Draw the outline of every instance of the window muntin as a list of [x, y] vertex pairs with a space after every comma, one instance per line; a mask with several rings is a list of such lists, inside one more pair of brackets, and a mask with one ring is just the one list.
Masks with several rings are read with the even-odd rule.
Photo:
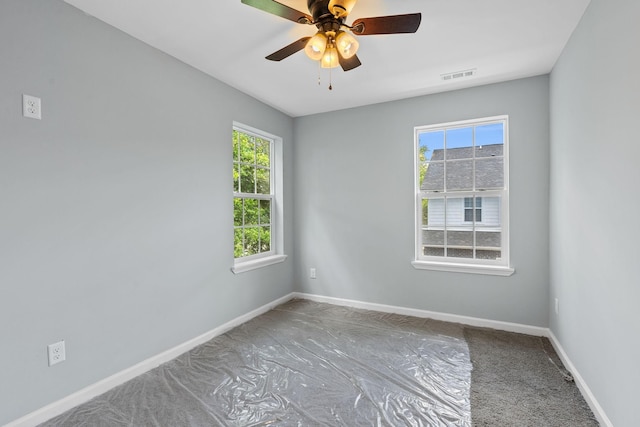
[[506, 116], [415, 128], [416, 150], [416, 261], [422, 262], [500, 266], [508, 267], [508, 182], [507, 178], [508, 120]]
[[272, 154], [274, 150], [274, 140], [234, 126], [233, 133], [233, 170], [234, 192], [234, 259], [267, 256], [274, 253], [272, 235], [274, 195], [273, 189]]

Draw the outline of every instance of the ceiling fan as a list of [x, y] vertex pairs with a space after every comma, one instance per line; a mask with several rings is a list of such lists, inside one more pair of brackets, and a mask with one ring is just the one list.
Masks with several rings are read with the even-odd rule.
[[357, 0], [307, 0], [309, 14], [297, 10], [273, 0], [240, 0], [245, 4], [300, 24], [316, 26], [318, 30], [314, 36], [302, 38], [269, 55], [266, 59], [274, 61], [280, 61], [299, 51], [304, 49], [307, 56], [313, 60], [320, 61], [322, 68], [333, 68], [340, 65], [345, 72], [362, 65], [356, 54], [359, 44], [354, 36], [407, 33], [415, 33], [421, 24], [421, 14], [417, 13], [356, 19], [350, 26], [344, 22]]

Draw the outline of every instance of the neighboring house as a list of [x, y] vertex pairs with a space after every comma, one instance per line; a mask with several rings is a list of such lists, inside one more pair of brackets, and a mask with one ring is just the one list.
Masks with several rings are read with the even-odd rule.
[[[428, 201], [422, 227], [422, 240], [423, 254], [429, 256], [442, 256], [466, 258], [496, 259], [501, 256], [501, 205], [499, 197], [483, 197], [481, 191], [503, 188], [504, 184], [503, 149], [502, 143], [475, 147], [475, 156], [472, 147], [446, 149], [446, 160], [444, 149], [434, 149], [420, 189], [428, 194]], [[458, 197], [456, 192], [466, 192]]]

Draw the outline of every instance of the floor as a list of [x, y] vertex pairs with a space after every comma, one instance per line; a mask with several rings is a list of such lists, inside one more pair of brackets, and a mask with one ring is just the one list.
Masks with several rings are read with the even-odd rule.
[[[468, 340], [485, 344], [479, 335], [469, 336], [470, 330], [462, 325], [406, 316], [362, 310], [302, 300], [293, 300], [204, 344], [157, 368], [47, 422], [43, 426], [364, 426], [457, 426], [490, 425], [498, 419], [485, 416], [478, 423], [472, 416], [472, 394], [474, 405], [500, 405], [501, 399], [476, 399], [485, 392], [472, 389], [473, 363]], [[503, 411], [518, 425], [535, 425], [525, 422], [526, 413], [516, 413], [505, 407]], [[588, 420], [594, 418], [577, 392], [577, 409]], [[553, 360], [547, 357], [550, 370], [562, 378], [561, 372]], [[490, 368], [495, 364], [482, 356], [482, 351], [473, 355]], [[567, 389], [555, 387], [556, 393], [575, 389], [575, 384], [569, 384]], [[554, 415], [546, 425], [554, 425]], [[568, 412], [563, 407], [558, 412]]]

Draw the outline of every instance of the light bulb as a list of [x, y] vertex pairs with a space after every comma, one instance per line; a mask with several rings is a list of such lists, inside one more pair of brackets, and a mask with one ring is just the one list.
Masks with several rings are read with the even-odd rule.
[[322, 68], [336, 68], [339, 64], [338, 57], [338, 53], [335, 46], [331, 46], [326, 49], [322, 58], [321, 63]]
[[346, 59], [353, 57], [357, 52], [359, 45], [358, 41], [350, 34], [346, 32], [340, 32], [336, 39], [336, 46], [342, 57]]
[[321, 60], [326, 49], [327, 43], [327, 37], [323, 33], [319, 32], [310, 38], [305, 47], [305, 52], [308, 57], [313, 60], [317, 61]]

